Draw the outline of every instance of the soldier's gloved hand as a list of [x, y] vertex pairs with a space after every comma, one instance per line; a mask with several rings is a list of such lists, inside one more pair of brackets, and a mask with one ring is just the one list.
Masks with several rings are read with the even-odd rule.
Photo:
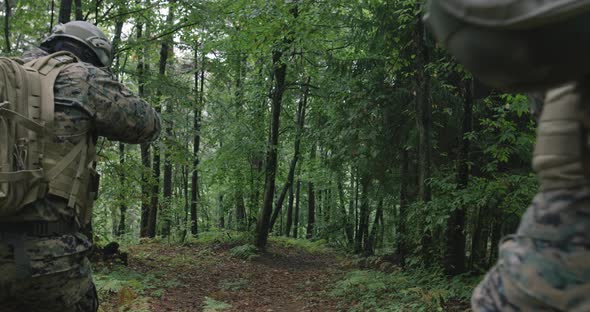
[[589, 145], [590, 119], [590, 80], [585, 80], [566, 84], [548, 91], [546, 97], [537, 132], [537, 139], [533, 159], [533, 167], [539, 177], [542, 191], [561, 189], [570, 189], [590, 185], [590, 160]]

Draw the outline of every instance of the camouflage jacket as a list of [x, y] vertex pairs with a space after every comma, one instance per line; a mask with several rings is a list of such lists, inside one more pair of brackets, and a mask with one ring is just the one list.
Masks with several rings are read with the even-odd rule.
[[[161, 129], [160, 118], [156, 111], [146, 102], [134, 94], [125, 86], [113, 78], [111, 74], [88, 63], [78, 62], [65, 66], [57, 77], [54, 87], [55, 109], [55, 120], [53, 128], [57, 137], [52, 150], [63, 150], [64, 154], [87, 136], [87, 133], [113, 140], [131, 144], [148, 142], [156, 139]], [[50, 192], [58, 197], [48, 198], [42, 202], [38, 202], [23, 210], [19, 218], [32, 221], [41, 220], [49, 221], [70, 220], [74, 217], [79, 218], [80, 226], [89, 221], [87, 216], [79, 216], [80, 211], [76, 212], [64, 204], [68, 195], [53, 191], [50, 184]], [[41, 49], [34, 49], [22, 55], [22, 59], [27, 62], [49, 54]], [[81, 202], [88, 202], [91, 206], [92, 199], [88, 198]], [[81, 189], [88, 189], [88, 185], [83, 185]], [[96, 155], [89, 155], [89, 159], [93, 159]]]

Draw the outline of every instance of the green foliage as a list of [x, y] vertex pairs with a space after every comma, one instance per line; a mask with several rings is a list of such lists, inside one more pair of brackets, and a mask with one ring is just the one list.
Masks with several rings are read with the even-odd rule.
[[233, 248], [229, 251], [232, 257], [233, 257], [246, 260], [252, 260], [258, 257], [258, 249], [256, 246], [249, 244], [244, 244], [246, 245], [237, 246]]
[[205, 312], [218, 312], [226, 310], [231, 308], [231, 305], [214, 299], [209, 297], [205, 297], [205, 299], [203, 303], [203, 308]]
[[269, 239], [274, 245], [279, 246], [285, 248], [293, 248], [303, 250], [309, 253], [316, 254], [327, 253], [334, 252], [331, 248], [327, 246], [327, 241], [322, 239], [313, 241], [302, 239], [295, 239], [287, 237], [279, 236], [274, 236]]
[[220, 284], [220, 288], [224, 290], [233, 291], [239, 291], [243, 289], [247, 289], [249, 286], [250, 282], [246, 279], [238, 278], [239, 279], [223, 280]]
[[177, 280], [165, 278], [165, 273], [154, 271], [146, 273], [133, 271], [126, 267], [120, 266], [112, 268], [100, 268], [93, 273], [93, 277], [99, 297], [99, 301], [103, 303], [103, 311], [111, 311], [106, 307], [110, 307], [107, 303], [112, 301], [111, 298], [115, 297], [117, 306], [113, 308], [116, 311], [149, 311], [148, 297], [162, 297], [165, 289], [178, 286], [179, 282]]
[[445, 311], [446, 303], [452, 300], [458, 300], [465, 303], [469, 301], [472, 289], [480, 278], [469, 278], [461, 276], [450, 279], [439, 273], [425, 271], [421, 272], [397, 271], [391, 274], [374, 271], [354, 271], [347, 274], [345, 278], [337, 283], [331, 294], [346, 302], [346, 306], [351, 305], [350, 311]]
[[246, 244], [247, 242], [251, 241], [252, 234], [247, 232], [229, 231], [211, 231], [207, 232], [199, 233], [198, 238], [190, 238], [186, 243], [194, 243], [208, 245], [228, 245], [233, 246], [242, 244]]

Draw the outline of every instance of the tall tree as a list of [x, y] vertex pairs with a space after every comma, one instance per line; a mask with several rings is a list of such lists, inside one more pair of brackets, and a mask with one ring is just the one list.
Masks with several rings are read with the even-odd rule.
[[[203, 99], [204, 69], [204, 64], [201, 62], [199, 71], [199, 48], [200, 44], [197, 42], [194, 49], [195, 55], [194, 54], [195, 71], [194, 76], [195, 86], [194, 84], [195, 101], [193, 115], [193, 129], [194, 133], [193, 138], [193, 161], [191, 185], [191, 232], [194, 237], [198, 234], [198, 202], [199, 180], [198, 166], [199, 164], [199, 152], [201, 136], [201, 122]], [[204, 61], [204, 55], [202, 60]]]
[[[273, 74], [275, 85], [271, 97], [271, 128], [267, 150], [265, 175], [266, 179], [263, 205], [260, 211], [256, 231], [256, 238], [255, 245], [262, 249], [266, 247], [270, 225], [272, 209], [272, 205], [275, 189], [275, 182], [277, 166], [277, 160], [279, 133], [280, 116], [283, 97], [286, 87], [287, 64], [283, 57], [286, 48], [290, 46], [293, 40], [290, 36], [285, 36], [280, 44], [277, 44], [272, 53]], [[298, 8], [296, 4], [290, 11], [296, 19], [298, 15]]]
[[72, 6], [72, 0], [61, 0], [58, 22], [63, 24], [68, 22], [71, 20]]
[[[447, 225], [447, 232], [446, 239], [447, 241], [445, 261], [445, 269], [447, 274], [454, 275], [460, 274], [465, 272], [465, 250], [466, 246], [465, 227], [465, 207], [459, 206], [452, 210]], [[460, 145], [457, 161], [457, 186], [459, 190], [467, 188], [469, 180], [469, 154], [470, 142], [467, 136], [472, 130], [473, 95], [472, 90], [472, 82], [470, 79], [462, 82], [463, 109], [462, 126], [459, 139]]]
[[[292, 188], [296, 168], [300, 155], [300, 148], [302, 135], [305, 122], [305, 112], [308, 100], [310, 79], [309, 76], [306, 80], [302, 96], [299, 102], [297, 110], [296, 133], [293, 156], [290, 165], [287, 180], [277, 200], [270, 224], [270, 229], [272, 229], [282, 208], [283, 202], [286, 196], [288, 190]], [[288, 224], [287, 228], [290, 228], [291, 224]], [[290, 220], [290, 215], [288, 215], [288, 219]]]
[[12, 9], [11, 1], [9, 0], [5, 0], [4, 2], [5, 6], [4, 27], [5, 47], [5, 51], [6, 53], [10, 53], [11, 51], [10, 36], [10, 20]]
[[[163, 218], [162, 233], [164, 237], [170, 235], [172, 218], [171, 206], [172, 198], [172, 170], [171, 151], [172, 147], [170, 143], [173, 138], [173, 121], [169, 120], [167, 123], [165, 131], [165, 143], [164, 164], [163, 190], [164, 202], [162, 213]], [[166, 36], [162, 42], [160, 53], [160, 62], [159, 73], [162, 79], [165, 79], [166, 73], [166, 69], [169, 58], [173, 48], [172, 36]], [[172, 27], [174, 20], [174, 6], [177, 0], [168, 0], [169, 10], [166, 22], [166, 27]], [[171, 116], [174, 110], [174, 105], [171, 101], [167, 101], [165, 106], [166, 108], [166, 115]], [[158, 96], [162, 96], [161, 90]]]

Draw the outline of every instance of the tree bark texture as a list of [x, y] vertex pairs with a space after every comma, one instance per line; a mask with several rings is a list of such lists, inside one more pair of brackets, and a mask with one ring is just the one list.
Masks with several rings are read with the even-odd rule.
[[296, 185], [295, 202], [294, 222], [293, 227], [293, 238], [298, 238], [299, 219], [300, 211], [300, 198], [301, 182], [298, 178]]
[[78, 20], [84, 20], [84, 18], [82, 8], [82, 0], [75, 0], [75, 19]]
[[72, 6], [72, 0], [61, 0], [59, 14], [58, 22], [64, 24], [70, 21], [71, 20]]
[[10, 53], [11, 51], [10, 36], [10, 19], [12, 12], [11, 14], [12, 9], [10, 0], [6, 0], [4, 1], [5, 7], [4, 30], [5, 46], [5, 51], [6, 53]]
[[[308, 239], [314, 238], [315, 218], [316, 211], [315, 200], [315, 196], [314, 183], [310, 180], [308, 183], [308, 219], [306, 237]], [[310, 162], [314, 161], [316, 157], [316, 144], [314, 143], [311, 149], [310, 154]]]
[[[450, 275], [457, 275], [465, 272], [465, 250], [466, 246], [465, 227], [465, 215], [466, 207], [457, 207], [451, 213], [447, 223], [446, 247], [445, 266], [446, 273]], [[460, 137], [460, 145], [457, 162], [457, 185], [459, 189], [463, 189], [467, 187], [469, 180], [469, 154], [470, 142], [466, 135], [472, 131], [472, 117], [473, 105], [472, 80], [463, 82], [463, 108], [462, 129]]]
[[409, 154], [405, 148], [401, 150], [400, 160], [401, 158], [400, 171], [400, 201], [397, 225], [396, 237], [397, 245], [397, 254], [400, 260], [400, 264], [404, 267], [408, 251], [408, 243], [405, 236], [406, 230], [406, 219], [409, 202], [408, 186], [409, 164]]
[[198, 164], [199, 166], [199, 158], [201, 121], [202, 101], [202, 85], [200, 91], [199, 84], [202, 80], [199, 76], [204, 77], [204, 63], [201, 61], [201, 71], [198, 70], [199, 54], [199, 44], [195, 43], [195, 72], [194, 76], [195, 84], [194, 88], [195, 98], [195, 104], [193, 120], [193, 129], [194, 133], [193, 140], [193, 161], [191, 185], [191, 232], [194, 237], [198, 234], [198, 201], [199, 179]]

